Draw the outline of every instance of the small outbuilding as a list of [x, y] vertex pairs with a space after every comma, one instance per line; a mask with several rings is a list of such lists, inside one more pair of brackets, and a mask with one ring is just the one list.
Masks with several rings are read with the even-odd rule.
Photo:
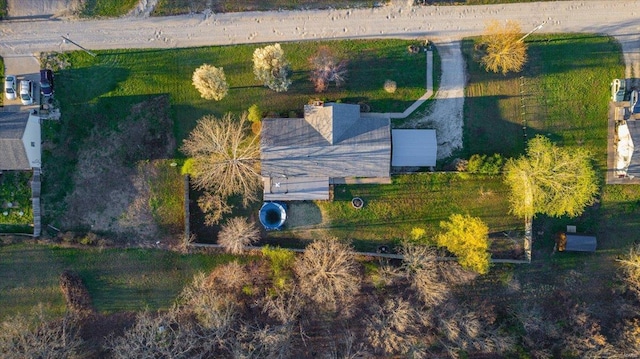
[[404, 166], [415, 167], [431, 167], [436, 165], [437, 151], [436, 130], [414, 129], [392, 129], [392, 154], [391, 165], [400, 167]]
[[580, 235], [572, 233], [561, 233], [558, 243], [558, 251], [566, 251], [589, 252], [595, 252], [597, 247], [597, 241], [595, 236], [584, 235]]

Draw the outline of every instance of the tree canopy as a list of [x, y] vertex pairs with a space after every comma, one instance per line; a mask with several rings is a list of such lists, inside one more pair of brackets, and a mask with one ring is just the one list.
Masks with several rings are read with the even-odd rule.
[[264, 48], [257, 48], [253, 54], [253, 68], [256, 79], [263, 82], [265, 86], [277, 92], [286, 92], [293, 81], [289, 80], [290, 65], [285, 56], [284, 50], [281, 48], [280, 44], [276, 43], [277, 44], [265, 46]]
[[231, 114], [227, 114], [221, 119], [211, 116], [204, 116], [198, 123], [187, 139], [185, 139], [182, 148], [185, 153], [193, 158], [192, 169], [194, 186], [198, 189], [209, 190], [225, 199], [234, 194], [241, 195], [245, 205], [257, 199], [256, 194], [261, 185], [260, 164], [260, 151], [258, 138], [249, 133], [245, 113], [237, 120]]
[[466, 215], [454, 214], [449, 217], [449, 220], [440, 222], [440, 227], [445, 231], [436, 236], [436, 242], [439, 247], [444, 247], [458, 257], [458, 261], [462, 267], [484, 275], [489, 271], [490, 255], [488, 251], [488, 226], [479, 218]]
[[525, 43], [521, 41], [522, 33], [520, 26], [516, 21], [508, 21], [502, 26], [496, 19], [488, 23], [480, 40], [480, 48], [484, 54], [481, 59], [481, 63], [488, 71], [505, 74], [509, 72], [517, 72], [521, 71], [527, 59], [527, 47]]
[[202, 98], [219, 101], [223, 99], [228, 94], [228, 86], [223, 68], [222, 67], [218, 68], [207, 64], [203, 64], [194, 71], [192, 78], [192, 83], [200, 93]]
[[548, 138], [538, 135], [528, 143], [526, 155], [515, 159], [510, 159], [505, 166], [505, 181], [511, 190], [509, 199], [512, 213], [523, 218], [532, 218], [539, 213], [554, 217], [566, 216], [574, 217], [583, 213], [585, 207], [594, 203], [598, 190], [598, 183], [596, 173], [590, 161], [590, 153], [582, 148], [563, 149], [553, 144]]

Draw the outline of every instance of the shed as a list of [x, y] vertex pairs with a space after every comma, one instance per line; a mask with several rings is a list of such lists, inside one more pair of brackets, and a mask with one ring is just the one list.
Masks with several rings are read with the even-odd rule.
[[392, 155], [391, 166], [436, 166], [437, 149], [436, 130], [414, 129], [392, 129]]
[[595, 236], [579, 235], [567, 233], [566, 236], [566, 245], [564, 250], [567, 251], [591, 252], [595, 252], [597, 245], [597, 241]]

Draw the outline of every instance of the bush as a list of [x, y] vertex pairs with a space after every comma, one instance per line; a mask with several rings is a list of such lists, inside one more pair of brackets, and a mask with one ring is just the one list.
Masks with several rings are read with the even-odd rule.
[[499, 154], [495, 154], [490, 157], [485, 155], [473, 154], [469, 160], [467, 166], [467, 171], [471, 173], [487, 174], [491, 175], [495, 175], [501, 173], [505, 162], [504, 158]]
[[261, 122], [262, 118], [262, 112], [258, 105], [254, 104], [250, 106], [248, 110], [248, 114], [247, 118], [250, 122], [254, 123]]
[[228, 85], [223, 68], [217, 68], [208, 64], [204, 64], [195, 70], [192, 77], [193, 84], [199, 92], [202, 98], [218, 101], [222, 100], [228, 94]]
[[271, 267], [273, 283], [276, 288], [283, 289], [292, 278], [292, 271], [295, 261], [295, 252], [285, 249], [269, 247], [268, 245], [262, 248], [262, 254], [268, 258]]

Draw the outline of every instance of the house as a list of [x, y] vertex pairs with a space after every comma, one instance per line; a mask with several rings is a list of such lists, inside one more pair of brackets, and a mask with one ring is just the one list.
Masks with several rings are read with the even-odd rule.
[[[304, 118], [272, 118], [263, 120], [261, 134], [261, 172], [264, 184], [264, 201], [310, 200], [329, 200], [329, 185], [354, 178], [368, 179], [367, 183], [389, 183], [392, 163], [392, 135], [389, 117], [371, 114], [361, 115], [359, 105], [331, 103], [304, 106]], [[393, 149], [406, 154], [395, 159], [393, 165], [408, 166], [435, 165], [435, 131], [430, 142], [408, 132], [399, 135], [400, 141], [398, 146], [394, 142]], [[428, 160], [416, 155], [419, 151], [424, 150], [424, 144], [429, 146]], [[424, 134], [431, 130], [406, 130], [410, 131], [420, 131]]]
[[0, 112], [0, 171], [7, 171], [11, 170], [20, 171], [30, 171], [35, 168], [40, 169], [41, 165], [41, 142], [40, 121], [39, 117], [33, 115], [29, 112]]

